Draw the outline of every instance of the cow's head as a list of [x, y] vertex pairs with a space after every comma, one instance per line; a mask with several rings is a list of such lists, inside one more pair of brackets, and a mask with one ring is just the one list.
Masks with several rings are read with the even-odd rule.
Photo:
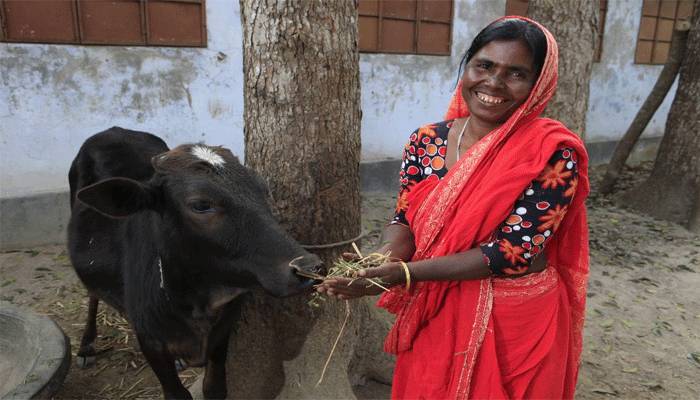
[[311, 281], [298, 276], [292, 266], [308, 270], [319, 268], [322, 262], [318, 257], [303, 250], [300, 245], [288, 236], [273, 217], [268, 201], [267, 189], [261, 178], [251, 170], [243, 166], [229, 150], [200, 144], [187, 144], [154, 157], [152, 161], [156, 173], [147, 183], [123, 178], [109, 178], [78, 191], [77, 198], [100, 213], [117, 218], [145, 211], [157, 213], [157, 230], [160, 251], [167, 274], [169, 284], [207, 283], [213, 287], [249, 287], [258, 283], [274, 296], [286, 296], [298, 293], [310, 286]]

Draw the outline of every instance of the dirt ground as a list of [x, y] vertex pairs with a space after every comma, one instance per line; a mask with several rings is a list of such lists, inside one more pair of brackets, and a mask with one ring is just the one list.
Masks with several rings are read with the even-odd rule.
[[[584, 350], [577, 395], [579, 399], [621, 398], [628, 399], [700, 399], [700, 303], [700, 239], [677, 225], [657, 220], [614, 206], [614, 197], [596, 196], [595, 191], [589, 202], [591, 263]], [[87, 309], [85, 292], [72, 270], [64, 246], [45, 246], [0, 254], [0, 299], [52, 316], [70, 337], [74, 356], [80, 339]], [[135, 339], [125, 322], [112, 310], [102, 306], [98, 319], [98, 349], [101, 353], [93, 367], [84, 370], [72, 365], [62, 389], [56, 394], [55, 399], [140, 398], [157, 398], [161, 396], [157, 380], [134, 345]], [[391, 194], [374, 193], [365, 195], [363, 205], [365, 229], [379, 230], [394, 206]], [[649, 163], [625, 173], [622, 188], [630, 187], [648, 171]], [[190, 369], [181, 374], [186, 385], [193, 383], [202, 371]], [[377, 236], [372, 234], [362, 247], [371, 247]], [[592, 170], [593, 186], [601, 171], [599, 167]]]

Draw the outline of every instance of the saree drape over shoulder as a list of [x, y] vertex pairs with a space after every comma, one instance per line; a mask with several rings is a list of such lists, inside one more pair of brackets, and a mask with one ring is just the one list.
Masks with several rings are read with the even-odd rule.
[[[573, 398], [582, 346], [582, 331], [588, 270], [588, 234], [584, 201], [589, 191], [586, 150], [580, 138], [558, 122], [538, 117], [555, 91], [557, 79], [558, 50], [553, 36], [536, 22], [528, 20], [542, 29], [547, 39], [548, 50], [542, 71], [528, 98], [504, 124], [481, 139], [452, 167], [443, 179], [427, 179], [416, 185], [409, 194], [407, 217], [414, 235], [416, 250], [412, 260], [421, 260], [466, 251], [486, 242], [508, 215], [512, 206], [525, 187], [543, 171], [550, 156], [560, 147], [572, 148], [578, 155], [579, 178], [572, 188], [575, 194], [566, 214], [545, 250], [548, 265], [545, 271], [514, 279], [490, 278], [480, 280], [419, 282], [409, 292], [396, 288], [382, 296], [378, 304], [396, 314], [396, 321], [385, 342], [385, 350], [398, 355], [393, 384], [393, 398]], [[469, 114], [459, 84], [445, 119], [464, 117]]]

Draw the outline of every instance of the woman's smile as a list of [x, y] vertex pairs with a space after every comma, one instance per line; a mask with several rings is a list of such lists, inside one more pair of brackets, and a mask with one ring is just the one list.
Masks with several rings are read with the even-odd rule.
[[506, 100], [505, 98], [494, 96], [489, 95], [485, 93], [477, 91], [474, 91], [475, 94], [478, 100], [482, 103], [487, 106], [499, 105], [505, 102]]
[[462, 80], [462, 93], [475, 123], [490, 130], [503, 123], [527, 98], [536, 78], [533, 65], [533, 56], [526, 43], [520, 40], [513, 40], [503, 41], [495, 40], [482, 47], [467, 64]]

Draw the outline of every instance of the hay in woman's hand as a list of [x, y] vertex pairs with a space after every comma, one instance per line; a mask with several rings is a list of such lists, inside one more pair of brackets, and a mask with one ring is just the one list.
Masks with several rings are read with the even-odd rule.
[[[368, 287], [372, 285], [376, 286], [385, 291], [389, 290], [381, 279], [377, 278], [359, 278], [358, 273], [361, 269], [377, 267], [387, 262], [391, 261], [389, 254], [372, 253], [366, 256], [363, 256], [356, 244], [351, 243], [357, 255], [355, 259], [347, 260], [341, 257], [336, 260], [325, 276], [315, 273], [301, 270], [297, 268], [297, 275], [318, 280], [325, 280], [339, 277], [352, 279], [349, 284], [352, 284], [359, 279], [364, 279], [367, 283]], [[325, 297], [317, 292], [313, 292], [309, 305], [316, 308], [320, 307], [322, 301], [325, 301]], [[296, 267], [291, 262], [291, 266]]]
[[[372, 253], [365, 257], [361, 253], [355, 243], [351, 243], [358, 257], [349, 260], [345, 259], [341, 257], [336, 261], [325, 276], [314, 274], [304, 274], [297, 271], [297, 274], [313, 279], [317, 279], [322, 280], [337, 277], [350, 278], [351, 280], [348, 285], [352, 284], [359, 279], [363, 279], [367, 282], [368, 286], [374, 285], [379, 287], [385, 291], [390, 291], [386, 288], [386, 284], [378, 278], [362, 278], [358, 276], [358, 272], [363, 269], [377, 267], [387, 262], [391, 261], [388, 254]], [[323, 381], [327, 369], [338, 343], [349, 320], [351, 314], [349, 301], [345, 299], [346, 313], [343, 323], [332, 347], [329, 355], [325, 363], [318, 381], [315, 386], [318, 387]], [[311, 299], [308, 304], [313, 307], [320, 307], [320, 302], [325, 301], [325, 297], [318, 292], [314, 292]]]

